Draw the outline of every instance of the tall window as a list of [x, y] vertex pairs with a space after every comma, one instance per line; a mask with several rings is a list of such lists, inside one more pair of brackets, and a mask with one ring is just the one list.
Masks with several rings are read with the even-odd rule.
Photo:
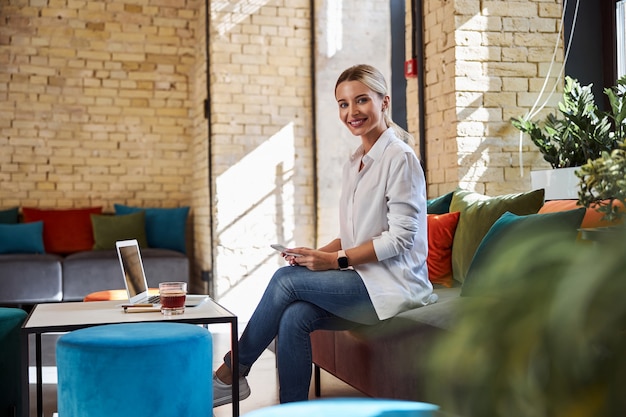
[[616, 26], [617, 60], [617, 73], [618, 79], [626, 74], [626, 0], [621, 0], [616, 3]]
[[592, 90], [599, 107], [603, 109], [609, 106], [608, 100], [603, 92], [604, 88], [614, 86], [617, 78], [626, 72], [626, 22], [625, 18], [626, 6], [626, 0], [563, 0], [565, 6], [564, 39], [572, 41], [569, 56], [565, 66], [565, 74], [577, 79], [582, 85], [593, 84]]

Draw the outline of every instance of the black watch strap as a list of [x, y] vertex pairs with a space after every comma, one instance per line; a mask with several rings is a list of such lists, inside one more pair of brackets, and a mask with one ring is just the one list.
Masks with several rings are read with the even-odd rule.
[[338, 253], [337, 258], [339, 269], [345, 270], [344, 269], [349, 269], [349, 264], [348, 259], [344, 250], [339, 250]]

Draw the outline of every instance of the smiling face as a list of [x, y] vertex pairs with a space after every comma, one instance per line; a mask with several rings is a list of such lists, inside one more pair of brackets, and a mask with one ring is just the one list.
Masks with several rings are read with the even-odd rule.
[[360, 136], [365, 141], [371, 143], [375, 142], [378, 138], [388, 127], [384, 119], [383, 114], [389, 103], [389, 96], [382, 96], [375, 92], [359, 81], [343, 81], [337, 85], [335, 92], [339, 108], [339, 116], [341, 120], [355, 136]]

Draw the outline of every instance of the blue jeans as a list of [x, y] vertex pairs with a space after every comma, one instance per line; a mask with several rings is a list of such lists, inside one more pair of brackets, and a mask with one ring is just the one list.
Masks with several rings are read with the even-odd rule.
[[[353, 328], [361, 324], [376, 324], [379, 320], [365, 286], [357, 272], [350, 270], [311, 271], [304, 267], [296, 266], [287, 266], [278, 269], [272, 278], [239, 341], [240, 376], [246, 376], [252, 365], [276, 336], [277, 338], [277, 355], [281, 403], [307, 400], [311, 378], [312, 354], [311, 350], [310, 333], [317, 329], [342, 330]], [[231, 364], [229, 352], [224, 359], [227, 366]]]

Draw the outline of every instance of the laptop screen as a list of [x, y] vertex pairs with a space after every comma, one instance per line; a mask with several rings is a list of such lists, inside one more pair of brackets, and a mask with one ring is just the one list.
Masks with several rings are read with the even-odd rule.
[[146, 283], [144, 275], [143, 267], [139, 251], [138, 244], [129, 244], [131, 245], [118, 246], [119, 254], [130, 300], [136, 296], [147, 292]]

